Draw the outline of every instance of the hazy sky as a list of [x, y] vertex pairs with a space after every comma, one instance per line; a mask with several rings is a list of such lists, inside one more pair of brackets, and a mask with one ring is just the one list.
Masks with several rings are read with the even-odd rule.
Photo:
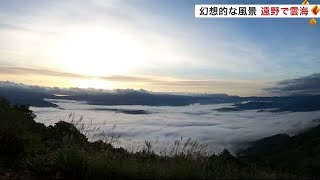
[[[308, 75], [319, 72], [320, 62], [320, 52], [318, 48], [320, 37], [320, 26], [311, 27], [306, 19], [194, 19], [194, 5], [208, 3], [237, 3], [274, 4], [278, 3], [287, 4], [293, 3], [301, 4], [300, 0], [274, 0], [220, 1], [152, 0], [54, 0], [50, 1], [36, 0], [0, 0], [0, 80], [6, 80], [38, 85], [67, 87], [74, 86], [112, 89], [117, 88], [131, 88], [158, 91], [225, 93], [243, 95], [260, 95], [264, 93], [261, 89], [271, 86], [274, 82]], [[318, 3], [310, 0], [311, 4]]]

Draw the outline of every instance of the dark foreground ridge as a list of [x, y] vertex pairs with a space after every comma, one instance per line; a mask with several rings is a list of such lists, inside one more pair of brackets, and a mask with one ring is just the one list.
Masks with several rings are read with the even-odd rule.
[[285, 134], [281, 134], [259, 140], [253, 143], [253, 146], [239, 153], [239, 157], [248, 161], [252, 163], [264, 164], [269, 166], [275, 169], [281, 169], [285, 171], [296, 171], [296, 174], [304, 175], [319, 175], [320, 161], [320, 126], [317, 126], [298, 135], [291, 137]]
[[72, 124], [64, 122], [59, 122], [52, 126], [47, 127], [34, 121], [35, 116], [27, 106], [13, 106], [1, 98], [0, 103], [0, 179], [33, 179], [37, 178], [88, 179], [126, 178], [135, 179], [141, 178], [150, 179], [165, 179], [180, 178], [203, 179], [238, 178], [286, 178], [309, 177], [320, 177], [320, 141], [320, 126], [292, 138], [284, 134], [260, 140], [254, 143], [252, 147], [239, 153], [240, 157], [234, 157], [226, 150], [217, 155], [198, 152], [176, 153], [170, 156], [159, 156], [150, 150], [150, 144], [146, 143], [146, 148], [136, 153], [129, 152], [121, 148], [114, 148], [111, 144], [100, 141], [91, 142]]

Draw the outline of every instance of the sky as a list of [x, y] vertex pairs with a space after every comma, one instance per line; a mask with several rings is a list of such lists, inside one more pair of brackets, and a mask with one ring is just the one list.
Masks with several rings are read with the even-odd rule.
[[[225, 93], [233, 95], [264, 95], [268, 93], [264, 89], [271, 87], [277, 82], [311, 75], [319, 72], [320, 62], [320, 52], [317, 47], [320, 39], [320, 26], [310, 26], [307, 19], [195, 19], [194, 14], [194, 4], [302, 4], [296, 0], [239, 0], [235, 1], [193, 0], [188, 1], [182, 0], [71, 0], [67, 1], [63, 0], [48, 1], [36, 0], [0, 0], [0, 81], [11, 81], [28, 84], [55, 87], [72, 87], [114, 89], [123, 88], [143, 89], [159, 92]], [[310, 4], [318, 3], [310, 0]]]

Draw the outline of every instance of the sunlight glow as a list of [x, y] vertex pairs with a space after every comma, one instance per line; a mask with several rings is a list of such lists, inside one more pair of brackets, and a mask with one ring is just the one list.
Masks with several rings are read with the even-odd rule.
[[113, 89], [114, 87], [111, 82], [110, 82], [103, 80], [102, 80], [98, 78], [94, 78], [86, 80], [81, 80], [78, 82], [75, 83], [79, 86], [78, 87], [82, 88], [86, 88], [103, 89]]
[[93, 28], [83, 28], [80, 30], [71, 31], [58, 40], [57, 41], [51, 53], [51, 56], [56, 63], [60, 66], [60, 68], [66, 71], [91, 76], [98, 76], [114, 74], [126, 73], [142, 64], [141, 58], [143, 47], [141, 43], [139, 44], [133, 37], [126, 33], [103, 29]]

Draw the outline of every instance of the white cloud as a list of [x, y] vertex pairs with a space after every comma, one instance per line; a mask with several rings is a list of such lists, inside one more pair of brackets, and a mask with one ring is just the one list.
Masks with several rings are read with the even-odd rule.
[[[239, 146], [258, 139], [281, 133], [287, 133], [291, 135], [297, 134], [301, 131], [319, 124], [320, 111], [306, 112], [285, 112], [277, 113], [252, 111], [230, 112], [217, 112], [212, 109], [230, 106], [230, 104], [210, 105], [194, 105], [178, 107], [170, 107], [162, 106], [158, 107], [142, 106], [97, 106], [65, 101], [57, 103], [66, 110], [60, 110], [52, 108], [32, 108], [38, 116], [37, 121], [47, 124], [53, 124], [61, 119], [68, 121], [68, 115], [75, 112], [75, 121], [82, 115], [87, 128], [91, 129], [95, 127], [100, 127], [100, 129], [89, 133], [106, 135], [102, 131], [116, 135], [121, 135], [121, 145], [127, 147], [131, 145], [137, 146], [143, 144], [145, 140], [153, 141], [155, 148], [164, 144], [172, 145], [173, 141], [178, 140], [182, 137], [185, 139], [191, 138], [203, 144], [208, 144], [209, 149], [215, 152], [219, 152], [225, 148], [233, 150]], [[109, 111], [99, 111], [87, 110], [95, 108], [135, 109], [145, 110], [153, 112], [152, 114], [135, 115], [131, 115]], [[111, 129], [116, 123], [116, 127], [112, 132]]]

